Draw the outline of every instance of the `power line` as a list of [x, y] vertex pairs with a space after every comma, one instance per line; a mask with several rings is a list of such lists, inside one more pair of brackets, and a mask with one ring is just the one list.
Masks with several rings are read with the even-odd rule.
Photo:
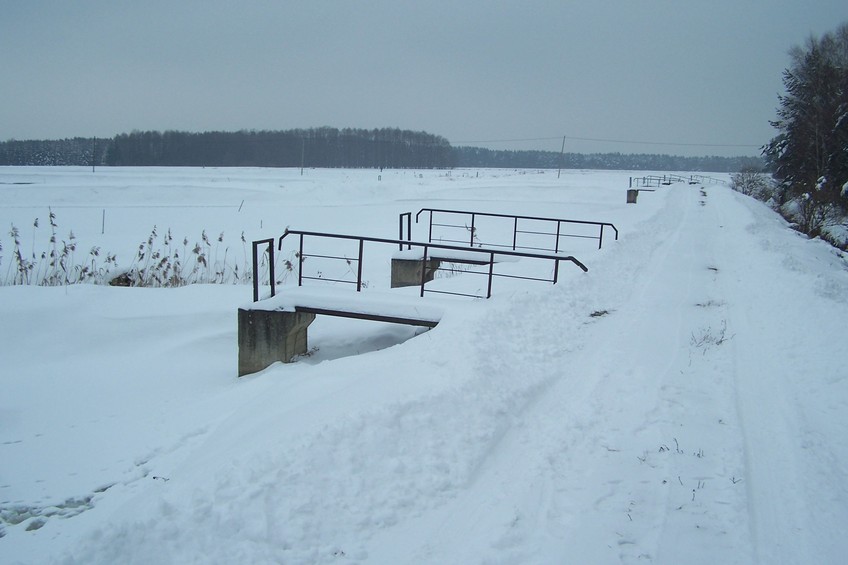
[[667, 142], [645, 141], [631, 141], [623, 140], [601, 139], [592, 138], [570, 137], [569, 135], [568, 139], [572, 139], [586, 141], [594, 141], [614, 143], [626, 143], [635, 144], [658, 145], [681, 146], [710, 147], [747, 147], [749, 148], [754, 147], [758, 148], [762, 146], [758, 144], [722, 144], [700, 143], [679, 143]]
[[[667, 146], [708, 147], [727, 148], [760, 148], [761, 144], [724, 144], [702, 143], [682, 143], [635, 140], [625, 140], [568, 136], [564, 136], [569, 140], [587, 141], [611, 143], [652, 145]], [[507, 143], [561, 140], [563, 136], [555, 137], [528, 138], [518, 139], [476, 140], [467, 140], [452, 142], [455, 144], [488, 143]]]
[[[480, 140], [460, 141], [452, 142], [457, 144], [466, 143], [484, 143], [519, 142], [536, 141], [540, 141], [561, 140], [563, 136], [558, 136], [556, 137], [533, 138], [517, 139], [486, 140]], [[576, 137], [571, 139], [577, 139]]]

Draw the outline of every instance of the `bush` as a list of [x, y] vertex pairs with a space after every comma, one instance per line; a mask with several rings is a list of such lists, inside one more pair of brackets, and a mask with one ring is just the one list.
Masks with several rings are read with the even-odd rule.
[[[231, 257], [222, 232], [213, 244], [204, 229], [200, 241], [189, 246], [189, 238], [183, 238], [181, 244], [175, 244], [170, 228], [161, 239], [155, 226], [145, 241], [141, 242], [130, 266], [120, 269], [115, 254], [102, 252], [100, 247], [92, 247], [81, 261], [77, 256], [78, 243], [72, 230], [66, 239], [58, 238], [56, 216], [51, 210], [49, 214], [50, 233], [48, 249], [39, 253], [34, 250], [40, 220], [33, 221], [33, 241], [31, 253], [23, 250], [19, 229], [12, 224], [9, 235], [12, 239], [11, 261], [6, 267], [4, 276], [0, 274], [0, 285], [23, 285], [56, 286], [83, 283], [152, 287], [175, 287], [198, 283], [209, 284], [246, 284], [251, 282], [253, 273], [247, 262], [247, 247], [244, 232], [241, 236], [243, 262], [241, 266]], [[260, 269], [268, 269], [267, 251], [259, 265]], [[0, 267], [3, 266], [3, 247], [0, 241]]]
[[776, 188], [771, 178], [760, 169], [754, 168], [745, 168], [738, 172], [731, 175], [731, 188], [744, 194], [765, 202], [773, 201], [776, 206], [778, 199], [776, 196]]

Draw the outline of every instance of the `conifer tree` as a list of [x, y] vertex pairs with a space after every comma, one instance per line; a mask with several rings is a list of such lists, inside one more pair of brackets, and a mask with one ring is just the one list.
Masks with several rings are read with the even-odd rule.
[[764, 156], [774, 168], [775, 179], [781, 184], [784, 199], [793, 204], [800, 229], [811, 235], [818, 235], [821, 230], [843, 214], [848, 206], [848, 24], [843, 24], [837, 30], [818, 39], [811, 37], [802, 48], [797, 46], [790, 50], [791, 65], [783, 72], [783, 82], [786, 92], [780, 96], [776, 119], [771, 124], [780, 132], [764, 149]]

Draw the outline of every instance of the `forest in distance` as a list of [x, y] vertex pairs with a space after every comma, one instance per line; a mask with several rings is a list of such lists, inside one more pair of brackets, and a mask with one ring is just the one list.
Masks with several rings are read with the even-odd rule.
[[0, 143], [0, 165], [31, 166], [208, 166], [233, 167], [391, 168], [398, 169], [465, 168], [511, 168], [629, 170], [660, 170], [734, 172], [749, 168], [763, 168], [762, 158], [749, 156], [729, 157], [710, 156], [690, 157], [663, 154], [581, 153], [534, 150], [501, 150], [464, 146], [453, 147], [446, 138], [437, 135], [395, 128], [361, 129], [323, 127], [277, 131], [241, 131], [233, 132], [135, 131], [110, 138], [70, 138], [58, 140], [10, 140]]

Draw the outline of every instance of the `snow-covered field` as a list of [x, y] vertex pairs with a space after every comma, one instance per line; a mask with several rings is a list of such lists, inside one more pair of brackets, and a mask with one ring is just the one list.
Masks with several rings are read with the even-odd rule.
[[[844, 335], [848, 309], [848, 262], [837, 250], [794, 233], [768, 208], [719, 184], [673, 184], [625, 203], [629, 172], [474, 170], [422, 171], [226, 169], [123, 169], [1, 168], [0, 175], [1, 276], [12, 266], [11, 225], [18, 227], [24, 252], [48, 248], [47, 209], [54, 211], [60, 239], [73, 230], [82, 255], [93, 245], [115, 254], [125, 268], [153, 228], [193, 242], [206, 230], [218, 256], [243, 265], [245, 240], [279, 236], [287, 228], [395, 238], [399, 213], [431, 207], [612, 222], [620, 231], [619, 241], [568, 240], [566, 249], [588, 266], [587, 273], [564, 263], [558, 285], [510, 279], [496, 282], [491, 299], [446, 298], [443, 320], [433, 330], [320, 316], [308, 331], [312, 356], [238, 379], [236, 309], [252, 300], [250, 285], [198, 285], [171, 290], [90, 286], [0, 288], [0, 563], [361, 563], [365, 564], [738, 563], [842, 563], [848, 553], [848, 349]], [[367, 292], [388, 288], [387, 261], [366, 263]], [[432, 283], [476, 289], [469, 273]], [[425, 239], [418, 223], [412, 238]]]

